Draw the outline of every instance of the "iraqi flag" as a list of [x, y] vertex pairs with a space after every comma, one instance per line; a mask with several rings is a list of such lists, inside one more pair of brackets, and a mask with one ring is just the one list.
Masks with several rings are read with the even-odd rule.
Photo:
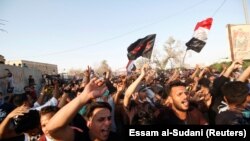
[[197, 24], [194, 30], [194, 34], [191, 40], [190, 40], [186, 43], [187, 49], [187, 50], [191, 50], [190, 49], [198, 53], [201, 51], [204, 46], [205, 46], [208, 34], [209, 31], [212, 25], [213, 19], [211, 18], [207, 18], [207, 19], [197, 23]]
[[141, 56], [146, 58], [150, 59], [152, 52], [156, 36], [156, 34], [152, 34], [150, 35], [149, 35], [143, 38], [139, 39], [130, 45], [127, 49], [128, 53], [127, 56], [129, 60], [135, 60], [139, 57]]

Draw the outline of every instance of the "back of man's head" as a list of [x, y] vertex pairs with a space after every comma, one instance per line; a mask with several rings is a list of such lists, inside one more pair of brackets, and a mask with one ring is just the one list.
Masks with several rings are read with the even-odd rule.
[[23, 105], [27, 100], [28, 102], [28, 98], [26, 94], [24, 93], [20, 94], [15, 94], [13, 98], [13, 103], [15, 106], [19, 106]]
[[30, 110], [28, 113], [24, 113], [24, 115], [18, 116], [14, 118], [15, 129], [16, 133], [21, 133], [26, 132], [30, 130], [32, 130], [39, 127], [40, 125], [40, 116], [38, 111], [34, 110]]
[[209, 88], [210, 84], [211, 83], [209, 79], [205, 78], [201, 78], [198, 83], [200, 83], [198, 84], [204, 87]]
[[249, 89], [246, 84], [246, 83], [238, 81], [233, 81], [235, 82], [229, 82], [225, 84], [222, 88], [222, 93], [225, 97], [228, 103], [228, 104], [232, 104], [239, 105], [243, 104], [246, 100], [248, 93]]

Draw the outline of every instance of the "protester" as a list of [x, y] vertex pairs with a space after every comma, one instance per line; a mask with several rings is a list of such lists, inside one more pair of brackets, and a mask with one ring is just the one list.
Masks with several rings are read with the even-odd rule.
[[242, 61], [238, 60], [237, 60], [233, 62], [232, 63], [221, 76], [215, 79], [213, 84], [212, 91], [212, 102], [210, 107], [209, 108], [209, 123], [211, 124], [215, 124], [215, 118], [218, 113], [228, 110], [229, 108], [227, 104], [224, 99], [221, 89], [225, 83], [229, 82], [230, 81], [230, 77], [233, 71], [238, 69], [242, 64]]
[[169, 107], [165, 107], [160, 110], [160, 114], [158, 116], [158, 120], [157, 120], [159, 124], [170, 124], [179, 125], [177, 124], [186, 125], [192, 124], [201, 125], [207, 125], [208, 123], [205, 119], [201, 112], [197, 109], [189, 106], [188, 94], [186, 90], [186, 85], [183, 83], [177, 80], [178, 81], [174, 81], [170, 82], [169, 87], [167, 93], [169, 95], [167, 99], [169, 103], [170, 106]]
[[120, 140], [114, 133], [110, 131], [111, 129], [111, 110], [110, 105], [104, 102], [94, 103], [89, 108], [87, 116], [87, 124], [89, 131], [80, 132], [69, 127], [69, 123], [81, 108], [83, 106], [95, 98], [100, 97], [107, 88], [103, 85], [101, 81], [93, 78], [85, 87], [83, 92], [77, 97], [70, 102], [57, 112], [50, 120], [46, 127], [50, 135], [54, 138], [58, 140], [72, 141], [83, 140], [93, 140], [91, 141], [98, 140], [106, 141], [115, 140]]
[[[154, 112], [153, 108], [154, 106], [150, 98], [149, 97], [149, 93], [147, 93], [147, 91], [146, 82], [148, 82], [149, 81], [142, 82], [144, 80], [148, 80], [144, 78], [148, 78], [148, 71], [149, 73], [148, 67], [149, 66], [145, 65], [141, 68], [141, 73], [137, 79], [130, 85], [129, 86], [125, 92], [124, 100], [123, 104], [126, 112], [126, 114], [129, 118], [129, 124], [134, 125], [149, 124], [153, 124], [154, 122]], [[154, 92], [152, 95], [151, 93], [152, 99], [154, 96]], [[152, 83], [152, 81], [149, 82]], [[133, 98], [133, 100], [130, 99]]]
[[29, 87], [30, 86], [34, 86], [35, 85], [35, 81], [32, 75], [29, 75], [28, 82]]
[[248, 120], [244, 119], [243, 114], [242, 112], [244, 111], [247, 100], [247, 98], [249, 90], [248, 86], [244, 83], [239, 81], [234, 81], [236, 82], [230, 82], [226, 84], [222, 87], [222, 92], [224, 96], [224, 98], [229, 108], [229, 109], [220, 113], [216, 116], [216, 124], [231, 125], [237, 125], [250, 124], [250, 121], [246, 121]]
[[40, 112], [40, 118], [41, 128], [43, 132], [43, 134], [40, 138], [39, 141], [53, 141], [51, 140], [57, 141], [53, 139], [49, 134], [46, 128], [46, 126], [49, 121], [52, 117], [52, 116], [60, 109], [55, 106], [48, 106], [43, 108], [42, 108]]

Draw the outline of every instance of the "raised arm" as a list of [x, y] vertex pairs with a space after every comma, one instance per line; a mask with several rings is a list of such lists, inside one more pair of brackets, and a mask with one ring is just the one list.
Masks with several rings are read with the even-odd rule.
[[68, 124], [70, 123], [79, 110], [91, 100], [95, 98], [100, 97], [107, 88], [104, 85], [100, 86], [100, 81], [95, 78], [93, 78], [85, 87], [84, 91], [81, 94], [59, 110], [50, 120], [47, 126], [46, 127], [52, 137], [59, 140], [63, 140], [72, 141], [74, 138], [74, 134], [73, 129], [70, 128]]
[[52, 92], [54, 98], [58, 99], [60, 97], [59, 88], [59, 84], [58, 80], [53, 80], [54, 88]]
[[10, 128], [12, 127], [9, 125], [12, 120], [13, 117], [22, 115], [26, 112], [28, 112], [28, 107], [23, 106], [19, 106], [21, 107], [18, 107], [8, 114], [6, 118], [4, 119], [0, 125], [0, 140], [8, 138], [10, 138], [18, 136], [19, 134], [16, 133], [14, 128]]
[[167, 82], [168, 84], [173, 81], [177, 79], [179, 77], [179, 73], [178, 69], [175, 69], [173, 74], [169, 79]]
[[200, 70], [200, 68], [198, 64], [197, 63], [195, 70], [191, 76], [192, 79], [194, 79], [197, 74]]
[[222, 66], [223, 70], [221, 72], [219, 76], [221, 76], [226, 72], [227, 68], [228, 67], [224, 64], [222, 64]]
[[237, 69], [241, 64], [242, 66], [242, 61], [234, 61], [227, 69], [223, 75], [223, 76], [228, 78], [231, 74], [234, 69]]
[[37, 103], [40, 105], [42, 105], [44, 100], [45, 95], [45, 91], [46, 87], [45, 89], [46, 86], [43, 86], [40, 94], [38, 98]]
[[238, 81], [240, 81], [245, 82], [250, 76], [250, 65], [248, 68], [244, 70], [244, 71], [240, 76], [238, 79]]
[[111, 73], [112, 73], [110, 69], [107, 71], [106, 70], [105, 78], [106, 80], [110, 79], [111, 75]]
[[117, 91], [116, 92], [113, 96], [114, 102], [116, 105], [120, 103], [119, 102], [120, 98], [119, 100], [120, 95], [122, 95], [123, 90], [124, 92], [125, 87], [125, 83], [123, 82], [119, 83], [118, 83], [116, 87]]
[[124, 107], [127, 107], [129, 104], [130, 99], [135, 90], [144, 77], [145, 77], [146, 73], [146, 65], [144, 65], [141, 70], [141, 74], [139, 76], [127, 89], [125, 93], [124, 102]]

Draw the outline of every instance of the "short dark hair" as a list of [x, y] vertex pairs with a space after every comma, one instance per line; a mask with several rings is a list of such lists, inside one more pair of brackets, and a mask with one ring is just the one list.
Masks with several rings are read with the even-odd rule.
[[209, 88], [210, 84], [211, 83], [209, 79], [205, 78], [201, 78], [198, 82], [198, 84], [204, 87]]
[[34, 129], [40, 126], [40, 116], [38, 111], [36, 110], [31, 110], [27, 113], [24, 113], [24, 115], [16, 117], [17, 118], [14, 118], [15, 129], [16, 133], [22, 133], [27, 131], [30, 130]]
[[12, 73], [10, 72], [8, 72], [8, 77], [12, 77]]
[[247, 85], [243, 82], [239, 81], [235, 81], [233, 82], [229, 82], [224, 85], [223, 84], [222, 90], [222, 94], [226, 97], [227, 101], [229, 104], [233, 104], [240, 105], [244, 103], [247, 97], [249, 89]]
[[88, 105], [86, 113], [86, 118], [88, 119], [93, 115], [93, 111], [97, 108], [105, 108], [109, 110], [111, 112], [112, 111], [112, 107], [108, 104], [110, 103], [104, 102], [94, 102], [90, 103], [90, 105]]
[[166, 89], [166, 94], [169, 96], [172, 88], [174, 87], [181, 86], [186, 87], [186, 84], [182, 82], [179, 80], [175, 80], [171, 82], [170, 82]]
[[28, 101], [28, 98], [26, 94], [24, 93], [20, 94], [15, 94], [13, 97], [13, 104], [17, 106], [21, 106], [25, 101]]
[[43, 107], [40, 112], [40, 115], [44, 115], [48, 113], [55, 113], [60, 109], [56, 106], [45, 106], [47, 107]]

